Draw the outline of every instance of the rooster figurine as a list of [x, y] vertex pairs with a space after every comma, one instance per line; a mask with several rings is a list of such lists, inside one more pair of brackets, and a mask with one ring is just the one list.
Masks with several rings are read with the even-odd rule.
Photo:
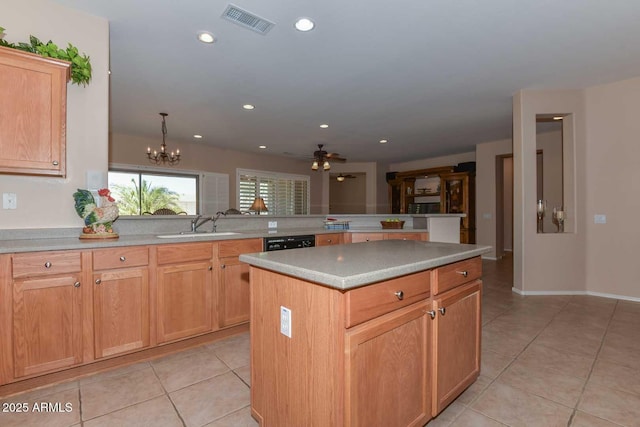
[[100, 206], [98, 206], [91, 192], [87, 190], [79, 189], [73, 195], [75, 202], [75, 209], [78, 214], [84, 221], [85, 226], [81, 238], [115, 238], [119, 236], [112, 230], [112, 222], [118, 218], [119, 214], [119, 210], [117, 205], [111, 195], [110, 190], [105, 188], [98, 191], [100, 198]]

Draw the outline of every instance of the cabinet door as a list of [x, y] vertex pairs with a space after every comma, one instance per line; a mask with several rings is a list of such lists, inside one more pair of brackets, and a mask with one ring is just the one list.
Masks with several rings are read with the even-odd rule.
[[69, 76], [70, 63], [40, 56], [8, 48], [0, 47], [0, 91], [3, 101], [0, 105], [0, 140], [2, 144], [0, 155], [0, 172], [26, 174], [66, 176], [66, 86]]
[[220, 259], [220, 272], [219, 276], [220, 290], [220, 305], [219, 309], [221, 318], [220, 319], [221, 326], [227, 326], [248, 321], [250, 308], [249, 305], [249, 294], [250, 290], [249, 277], [249, 265], [239, 261], [238, 257], [226, 257]]
[[435, 312], [435, 318], [431, 321], [433, 329], [432, 342], [433, 416], [437, 415], [465, 389], [477, 379], [480, 371], [481, 310], [481, 281], [477, 280], [470, 283], [451, 290], [434, 299], [432, 308]]
[[94, 285], [94, 318], [95, 352], [96, 358], [103, 357], [147, 347], [149, 343], [149, 291], [148, 272], [145, 268], [101, 272], [93, 275]]
[[429, 327], [427, 317], [428, 303], [423, 301], [382, 316], [347, 330], [346, 343], [345, 377], [346, 381], [345, 404], [345, 426], [423, 426], [430, 417], [431, 404], [428, 356]]
[[82, 322], [81, 318], [82, 298], [79, 274], [66, 275], [34, 279], [20, 279], [14, 281], [13, 295], [14, 368], [16, 377], [32, 375], [67, 367], [80, 363], [82, 359]]
[[338, 245], [343, 243], [342, 233], [330, 233], [328, 234], [319, 234], [315, 236], [315, 246], [323, 246]]
[[213, 305], [212, 286], [212, 266], [210, 262], [200, 262], [187, 264], [165, 266], [158, 268], [157, 281], [157, 307], [158, 342], [165, 342], [205, 332], [212, 330], [212, 309]]

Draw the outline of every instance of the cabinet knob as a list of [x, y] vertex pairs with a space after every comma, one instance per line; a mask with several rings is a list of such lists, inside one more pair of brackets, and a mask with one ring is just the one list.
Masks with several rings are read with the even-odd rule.
[[468, 275], [468, 271], [456, 271], [456, 273], [462, 275], [463, 277], [467, 277]]
[[46, 263], [45, 261], [44, 267], [48, 269], [49, 268], [52, 266], [52, 263], [47, 261]]
[[74, 283], [74, 287], [79, 288], [81, 285], [82, 284], [78, 281], [77, 281]]
[[404, 296], [404, 294], [402, 290], [398, 291], [397, 291], [394, 293], [395, 295], [398, 299], [399, 300], [403, 300]]
[[431, 311], [427, 311], [426, 314], [427, 314], [432, 318], [430, 319], [435, 319], [436, 313], [434, 310], [429, 310]]
[[101, 284], [101, 279], [96, 279], [95, 282], [96, 286], [97, 285]]
[[59, 164], [59, 162], [58, 161], [54, 161], [51, 163], [55, 166], [58, 166]]
[[444, 307], [439, 308], [438, 310], [441, 314], [442, 315], [444, 316], [446, 313], [446, 308]]
[[328, 243], [332, 243], [332, 239], [328, 239], [327, 241]]
[[126, 261], [126, 257], [125, 256], [121, 256], [119, 257], [120, 261], [124, 262]]
[[212, 271], [213, 267], [211, 266], [209, 266], [208, 269], [210, 271]]
[[366, 242], [369, 242], [371, 240], [368, 238], [366, 238]]
[[221, 269], [225, 269], [226, 267], [225, 263], [224, 265], [223, 263], [221, 266]]

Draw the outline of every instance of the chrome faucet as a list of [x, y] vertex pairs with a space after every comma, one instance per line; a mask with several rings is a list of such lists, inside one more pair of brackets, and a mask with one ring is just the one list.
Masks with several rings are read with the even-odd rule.
[[220, 215], [227, 215], [223, 212], [217, 212], [215, 218], [214, 216], [208, 217], [204, 217], [199, 214], [195, 218], [191, 220], [191, 232], [195, 233], [199, 227], [208, 222], [212, 220], [212, 232], [216, 232], [216, 221], [219, 219]]

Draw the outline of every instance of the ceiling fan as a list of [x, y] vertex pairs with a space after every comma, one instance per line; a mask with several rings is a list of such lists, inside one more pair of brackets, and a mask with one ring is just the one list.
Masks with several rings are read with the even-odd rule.
[[357, 178], [357, 176], [350, 174], [343, 175], [341, 172], [336, 178], [336, 179], [338, 182], [342, 182], [346, 179], [350, 179]]
[[323, 144], [318, 144], [318, 150], [313, 153], [314, 160], [312, 166], [312, 170], [318, 170], [320, 164], [324, 165], [323, 166], [323, 170], [326, 171], [330, 169], [330, 165], [329, 161], [345, 162], [347, 160], [340, 157], [338, 153], [329, 153], [323, 149]]

